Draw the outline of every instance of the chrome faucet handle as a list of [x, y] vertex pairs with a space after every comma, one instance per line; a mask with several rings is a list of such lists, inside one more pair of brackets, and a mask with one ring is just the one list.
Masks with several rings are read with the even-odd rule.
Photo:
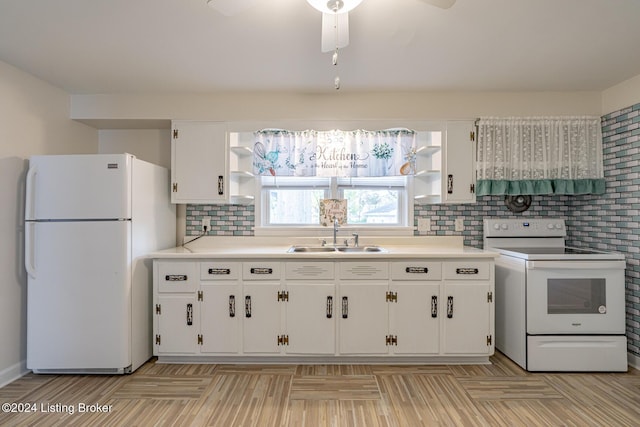
[[352, 233], [352, 235], [354, 239], [354, 247], [359, 247], [359, 237], [358, 233]]
[[326, 239], [321, 239], [321, 246], [324, 246], [322, 247], [326, 246]]

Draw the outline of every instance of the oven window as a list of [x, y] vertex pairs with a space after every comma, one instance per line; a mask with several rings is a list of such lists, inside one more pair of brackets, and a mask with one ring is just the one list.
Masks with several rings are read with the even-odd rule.
[[548, 279], [547, 284], [547, 306], [548, 314], [587, 314], [592, 313], [597, 314], [606, 312], [606, 280], [603, 278], [567, 278], [565, 279]]

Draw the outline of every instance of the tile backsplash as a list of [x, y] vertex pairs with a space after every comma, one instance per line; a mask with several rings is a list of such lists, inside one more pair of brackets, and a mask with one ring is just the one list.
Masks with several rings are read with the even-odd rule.
[[[628, 350], [640, 358], [640, 128], [640, 103], [602, 117], [604, 164], [606, 184], [606, 195], [559, 196], [532, 196], [532, 206], [524, 213], [514, 214], [506, 208], [503, 196], [480, 196], [474, 204], [450, 205], [446, 204], [416, 205], [414, 211], [415, 226], [419, 217], [429, 218], [431, 222], [431, 232], [414, 232], [415, 235], [463, 235], [465, 245], [481, 248], [483, 237], [482, 219], [487, 217], [522, 218], [551, 217], [565, 218], [567, 224], [569, 245], [587, 247], [624, 253], [627, 260], [626, 284], [627, 326]], [[253, 205], [188, 205], [186, 215], [186, 235], [199, 235], [202, 217], [207, 216], [211, 218], [211, 229], [209, 235], [233, 235], [240, 236], [253, 235], [255, 212]], [[458, 216], [463, 218], [465, 231], [455, 232], [455, 220]]]

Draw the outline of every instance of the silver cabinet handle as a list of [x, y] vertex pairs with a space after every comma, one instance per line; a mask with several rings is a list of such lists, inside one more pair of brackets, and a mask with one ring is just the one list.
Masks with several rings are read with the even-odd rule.
[[219, 177], [218, 175], [218, 195], [223, 195], [224, 193], [224, 178], [221, 174]]
[[245, 299], [245, 316], [246, 318], [250, 318], [251, 316], [251, 296], [246, 296]]
[[448, 296], [447, 301], [447, 318], [452, 318], [453, 316], [453, 296]]
[[189, 303], [186, 307], [186, 323], [188, 326], [192, 326], [193, 322], [193, 304]]
[[348, 297], [344, 296], [343, 298], [342, 296], [342, 318], [346, 319], [347, 317], [348, 319]]
[[235, 317], [235, 297], [234, 295], [230, 295], [229, 298], [229, 317]]
[[452, 194], [453, 192], [453, 175], [451, 174], [448, 175], [447, 184], [447, 192], [448, 194]]
[[438, 306], [437, 308], [438, 300], [437, 302], [438, 298], [437, 296], [432, 296], [431, 299], [431, 317], [433, 318], [437, 318], [438, 312]]
[[331, 296], [327, 296], [326, 309], [326, 317], [330, 319], [332, 318], [333, 304], [333, 297]]

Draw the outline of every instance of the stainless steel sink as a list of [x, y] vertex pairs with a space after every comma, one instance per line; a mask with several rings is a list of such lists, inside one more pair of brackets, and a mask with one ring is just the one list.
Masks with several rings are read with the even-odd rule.
[[326, 253], [330, 252], [349, 253], [378, 253], [387, 252], [387, 250], [383, 248], [376, 246], [350, 247], [343, 247], [321, 246], [293, 246], [287, 250], [288, 253]]
[[319, 252], [336, 252], [336, 248], [332, 247], [326, 247], [317, 246], [319, 247], [311, 246], [291, 246], [293, 247], [289, 248], [287, 252], [292, 253], [299, 253], [306, 252], [304, 253]]
[[339, 247], [336, 249], [340, 252], [351, 253], [374, 252], [387, 252], [385, 249], [377, 246], [365, 246], [363, 247]]

